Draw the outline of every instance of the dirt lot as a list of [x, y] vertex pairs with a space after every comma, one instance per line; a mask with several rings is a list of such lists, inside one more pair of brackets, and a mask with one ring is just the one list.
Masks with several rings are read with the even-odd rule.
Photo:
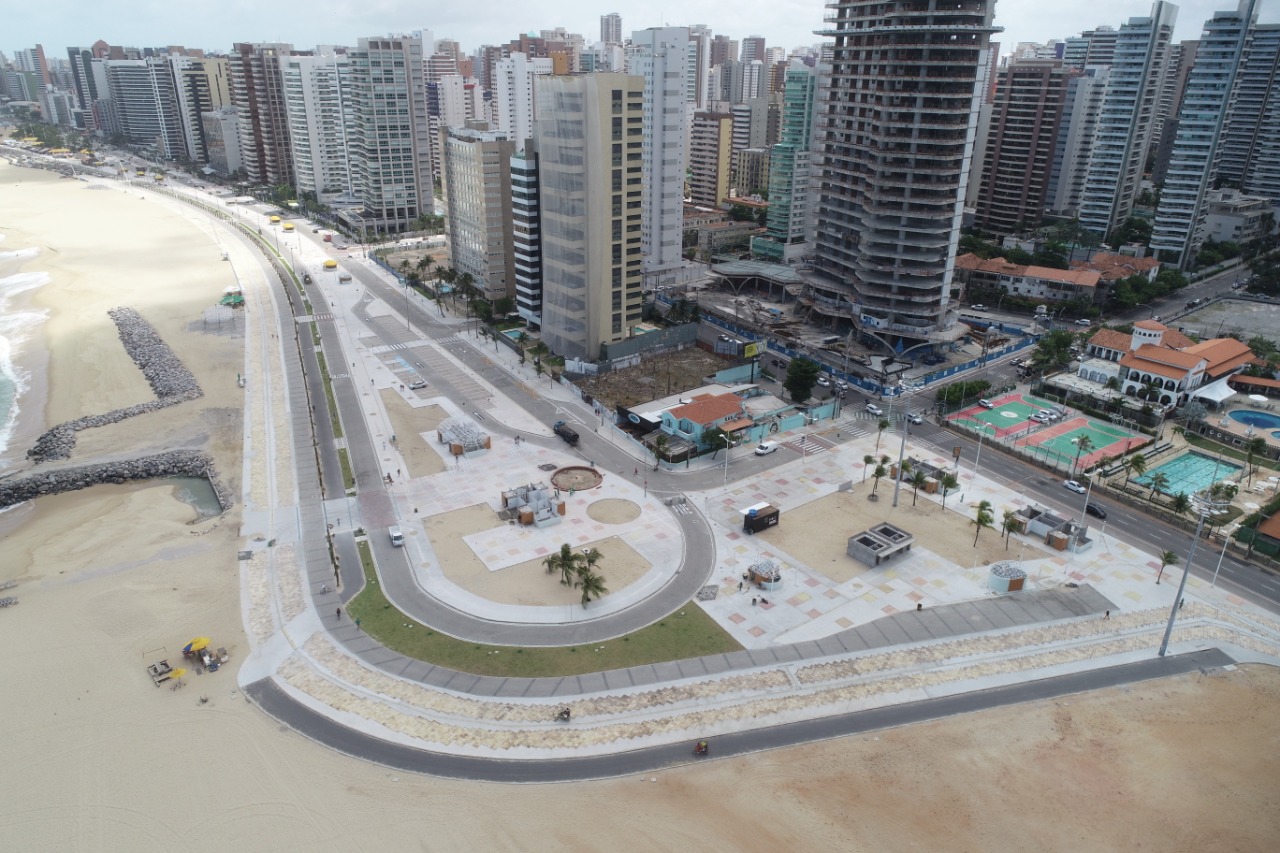
[[576, 382], [583, 390], [611, 408], [617, 405], [628, 407], [707, 384], [707, 377], [732, 365], [732, 362], [700, 349], [690, 348], [644, 360], [639, 366], [595, 377], [588, 377]]

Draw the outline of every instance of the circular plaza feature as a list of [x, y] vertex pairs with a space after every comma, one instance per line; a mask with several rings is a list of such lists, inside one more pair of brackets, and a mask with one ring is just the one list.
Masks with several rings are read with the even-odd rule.
[[610, 524], [622, 524], [631, 522], [640, 517], [641, 507], [633, 501], [622, 499], [602, 499], [591, 503], [587, 508], [587, 515], [594, 521]]
[[603, 476], [595, 468], [584, 466], [568, 466], [557, 470], [551, 477], [551, 481], [554, 487], [562, 491], [581, 491], [598, 487], [603, 482]]

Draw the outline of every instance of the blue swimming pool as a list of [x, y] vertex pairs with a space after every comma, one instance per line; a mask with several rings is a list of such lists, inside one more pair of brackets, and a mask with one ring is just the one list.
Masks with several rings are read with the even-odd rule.
[[1270, 413], [1253, 410], [1232, 410], [1227, 415], [1233, 420], [1254, 427], [1268, 429], [1275, 429], [1280, 428], [1280, 416]]
[[1134, 482], [1150, 486], [1152, 478], [1158, 473], [1164, 474], [1168, 481], [1168, 486], [1164, 491], [1172, 496], [1181, 493], [1190, 495], [1207, 488], [1214, 483], [1226, 479], [1241, 470], [1241, 466], [1193, 452], [1189, 452], [1146, 472], [1142, 477], [1135, 478]]

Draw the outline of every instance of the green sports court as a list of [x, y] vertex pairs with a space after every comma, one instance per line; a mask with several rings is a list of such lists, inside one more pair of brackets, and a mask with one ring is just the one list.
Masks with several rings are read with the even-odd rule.
[[1056, 460], [1069, 465], [1075, 465], [1079, 439], [1088, 436], [1090, 451], [1079, 456], [1079, 467], [1083, 469], [1092, 466], [1105, 457], [1119, 456], [1149, 439], [1116, 426], [1095, 421], [1081, 416], [1058, 424], [1054, 424], [1016, 441], [1014, 445], [1026, 448], [1036, 454], [1044, 454], [1048, 459]]

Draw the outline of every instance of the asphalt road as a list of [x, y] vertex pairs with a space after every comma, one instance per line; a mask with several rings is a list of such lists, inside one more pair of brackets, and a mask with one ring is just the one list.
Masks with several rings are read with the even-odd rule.
[[310, 739], [342, 753], [396, 769], [447, 778], [512, 783], [584, 781], [653, 772], [701, 761], [730, 757], [896, 727], [994, 708], [1039, 701], [1154, 679], [1205, 671], [1235, 663], [1230, 657], [1215, 648], [1177, 656], [1159, 657], [1119, 666], [794, 723], [710, 737], [708, 756], [694, 756], [692, 741], [605, 755], [574, 758], [499, 759], [429, 752], [383, 740], [339, 724], [287, 696], [271, 679], [264, 679], [247, 686], [245, 691], [266, 713]]

